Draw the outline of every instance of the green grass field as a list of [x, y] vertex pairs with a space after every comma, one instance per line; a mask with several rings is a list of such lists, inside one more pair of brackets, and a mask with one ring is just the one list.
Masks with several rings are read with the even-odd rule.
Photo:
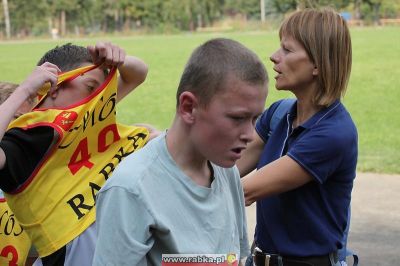
[[[350, 83], [344, 102], [351, 114], [358, 128], [359, 136], [359, 159], [358, 170], [366, 172], [400, 173], [400, 48], [400, 27], [388, 27], [384, 28], [358, 28], [352, 29], [353, 50], [353, 65]], [[247, 32], [241, 33], [186, 34], [169, 36], [147, 36], [107, 37], [107, 39], [125, 48], [128, 54], [136, 55], [146, 61], [149, 66], [149, 74], [146, 82], [133, 93], [122, 101], [118, 108], [119, 121], [128, 124], [139, 122], [151, 123], [162, 129], [168, 127], [174, 115], [175, 107], [175, 92], [185, 63], [193, 49], [206, 40], [215, 37], [228, 37], [239, 41], [256, 52], [262, 59], [265, 64], [270, 75], [270, 92], [265, 106], [268, 106], [277, 99], [290, 96], [290, 94], [276, 91], [274, 87], [272, 64], [269, 60], [269, 56], [279, 45], [277, 32]], [[42, 40], [0, 43], [0, 72], [2, 81], [21, 82], [27, 74], [31, 71], [38, 60], [45, 52], [59, 44], [71, 42], [83, 45], [93, 44], [99, 39], [80, 39], [78, 40]]]

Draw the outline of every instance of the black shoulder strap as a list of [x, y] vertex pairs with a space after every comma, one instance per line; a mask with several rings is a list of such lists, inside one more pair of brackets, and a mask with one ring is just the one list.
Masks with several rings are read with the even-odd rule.
[[287, 98], [289, 99], [284, 99], [280, 101], [280, 102], [274, 111], [271, 117], [269, 125], [269, 131], [268, 136], [271, 136], [273, 132], [278, 124], [285, 116], [290, 109], [296, 101], [296, 100], [292, 98]]

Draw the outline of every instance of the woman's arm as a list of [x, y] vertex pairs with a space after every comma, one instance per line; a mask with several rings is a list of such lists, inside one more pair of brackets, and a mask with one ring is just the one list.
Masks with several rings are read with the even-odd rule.
[[246, 206], [252, 205], [252, 203], [265, 197], [285, 192], [301, 186], [313, 180], [313, 177], [293, 159], [286, 155], [268, 164], [256, 171], [242, 178], [242, 182], [244, 193]]
[[253, 135], [254, 133], [253, 139], [248, 145], [248, 146], [243, 152], [241, 157], [236, 163], [240, 173], [241, 178], [242, 177], [246, 175], [255, 169], [258, 161], [262, 153], [265, 144], [264, 142], [255, 130], [254, 131]]

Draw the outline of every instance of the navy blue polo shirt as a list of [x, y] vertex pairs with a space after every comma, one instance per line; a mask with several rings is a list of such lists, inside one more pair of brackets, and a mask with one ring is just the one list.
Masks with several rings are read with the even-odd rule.
[[257, 222], [255, 234], [256, 243], [263, 251], [289, 256], [306, 256], [325, 255], [342, 247], [341, 243], [347, 223], [347, 218], [354, 179], [356, 175], [356, 167], [358, 151], [358, 142], [357, 131], [350, 115], [340, 101], [336, 101], [328, 107], [321, 110], [299, 127], [292, 129], [292, 123], [296, 115], [296, 102], [278, 124], [272, 134], [268, 137], [270, 119], [279, 102], [274, 103], [262, 115], [256, 125], [256, 130], [266, 144], [257, 167], [260, 168], [284, 155], [288, 156], [294, 160], [313, 176], [314, 180], [296, 189], [257, 201]]

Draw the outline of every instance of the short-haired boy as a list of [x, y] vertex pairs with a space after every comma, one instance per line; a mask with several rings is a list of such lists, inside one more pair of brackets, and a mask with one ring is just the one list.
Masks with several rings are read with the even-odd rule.
[[162, 265], [162, 254], [237, 254], [239, 259], [249, 255], [243, 194], [239, 174], [235, 164], [248, 143], [252, 140], [256, 118], [263, 112], [267, 91], [267, 74], [264, 66], [257, 56], [247, 48], [235, 41], [227, 39], [213, 39], [203, 44], [194, 51], [186, 66], [177, 91], [177, 105], [175, 118], [170, 128], [139, 151], [129, 156], [116, 169], [113, 176], [98, 194], [97, 224], [98, 230], [98, 239], [93, 265]]

